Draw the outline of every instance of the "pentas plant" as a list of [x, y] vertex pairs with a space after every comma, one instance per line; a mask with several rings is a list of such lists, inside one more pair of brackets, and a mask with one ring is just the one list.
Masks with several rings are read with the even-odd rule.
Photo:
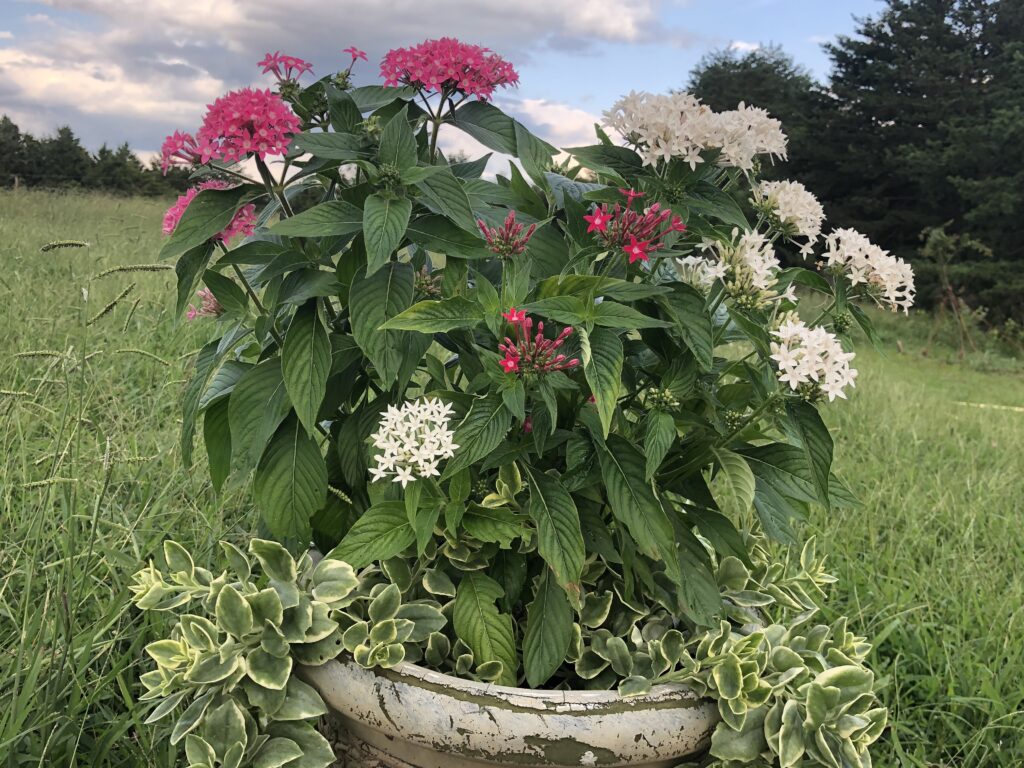
[[[855, 378], [851, 332], [874, 333], [858, 298], [905, 310], [913, 300], [913, 274], [905, 264], [848, 229], [825, 235], [825, 254], [814, 257], [824, 224], [819, 204], [800, 184], [760, 182], [759, 167], [786, 152], [780, 123], [752, 106], [717, 114], [688, 94], [631, 94], [612, 107], [593, 145], [557, 150], [489, 101], [498, 89], [518, 82], [511, 65], [487, 50], [446, 39], [388, 52], [380, 68], [387, 84], [351, 87], [350, 73], [362, 52], [350, 48], [348, 68], [301, 86], [307, 63], [272, 53], [262, 65], [279, 78], [277, 92], [243, 90], [215, 102], [195, 139], [176, 133], [165, 146], [165, 163], [192, 163], [197, 179], [231, 183], [200, 188], [175, 215], [163, 256], [177, 259], [179, 311], [202, 283], [212, 339], [199, 352], [183, 398], [181, 454], [189, 464], [200, 423], [214, 489], [249, 480], [263, 531], [298, 554], [314, 545], [364, 578], [394, 586], [403, 603], [431, 606], [440, 618], [431, 632], [395, 638], [354, 619], [334, 616], [357, 664], [414, 662], [463, 677], [544, 688], [614, 688], [633, 696], [662, 681], [690, 682], [718, 700], [723, 714], [711, 754], [728, 761], [868, 765], [867, 747], [885, 727], [863, 661], [867, 646], [844, 629], [809, 624], [828, 582], [815, 555], [794, 548], [809, 504], [833, 510], [856, 504], [832, 468], [833, 442], [818, 409], [850, 393]], [[438, 140], [440, 126], [463, 131], [495, 153], [516, 158], [505, 175], [484, 178], [490, 156], [450, 164]], [[808, 267], [782, 269], [780, 256], [791, 248], [805, 254]], [[251, 158], [260, 178], [227, 163]]]

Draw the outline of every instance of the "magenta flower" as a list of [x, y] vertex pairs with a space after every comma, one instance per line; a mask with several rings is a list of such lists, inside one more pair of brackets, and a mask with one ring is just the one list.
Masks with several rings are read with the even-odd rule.
[[631, 202], [642, 194], [631, 190], [619, 189], [627, 199], [626, 206], [617, 203], [610, 209], [607, 202], [595, 207], [590, 215], [582, 217], [590, 224], [586, 232], [596, 231], [601, 242], [608, 248], [623, 248], [632, 264], [638, 260], [649, 261], [649, 255], [663, 248], [663, 238], [672, 232], [682, 232], [686, 230], [681, 218], [668, 209], [664, 209], [657, 202], [644, 210], [630, 208]]
[[299, 58], [282, 54], [278, 52], [266, 54], [264, 59], [256, 64], [261, 67], [264, 74], [272, 72], [279, 82], [297, 81], [300, 76], [307, 72], [312, 73], [312, 65]]
[[353, 63], [358, 59], [367, 60], [367, 56], [366, 52], [361, 50], [354, 46], [350, 46], [349, 48], [343, 49], [343, 53], [346, 53], [350, 55]]
[[161, 148], [161, 168], [164, 176], [172, 165], [179, 165], [191, 167], [200, 162], [201, 155], [194, 137], [186, 132], [176, 131], [171, 135], [167, 136]]
[[518, 74], [509, 62], [486, 48], [463, 43], [453, 38], [442, 38], [435, 40], [427, 40], [418, 45], [407, 48], [398, 48], [388, 51], [381, 64], [381, 74], [387, 86], [410, 85], [423, 90], [463, 94], [485, 100], [491, 98], [496, 88], [518, 84]]
[[[185, 211], [199, 192], [206, 189], [225, 189], [231, 187], [228, 183], [216, 180], [201, 182], [198, 186], [190, 188], [185, 194], [178, 197], [176, 201], [166, 212], [163, 221], [163, 232], [168, 235], [173, 233]], [[247, 204], [238, 210], [232, 220], [225, 229], [217, 235], [216, 239], [222, 242], [227, 242], [238, 235], [247, 236], [252, 234], [256, 226], [255, 205]]]
[[190, 304], [186, 314], [187, 319], [191, 321], [199, 317], [217, 317], [224, 313], [225, 310], [213, 294], [207, 287], [199, 290], [196, 294], [201, 300], [200, 307], [196, 308], [194, 305]]
[[515, 210], [510, 210], [501, 228], [489, 227], [483, 219], [478, 220], [478, 225], [486, 240], [491, 251], [497, 255], [507, 258], [513, 256], [520, 255], [524, 252], [529, 241], [536, 229], [536, 224], [531, 224], [524, 234], [522, 224], [516, 222], [516, 214]]
[[505, 357], [498, 362], [504, 373], [525, 373], [542, 374], [554, 371], [567, 370], [575, 367], [580, 363], [577, 358], [567, 359], [565, 354], [558, 353], [558, 350], [573, 331], [573, 327], [566, 327], [555, 340], [544, 338], [544, 322], [538, 323], [536, 335], [533, 331], [533, 320], [527, 316], [525, 310], [510, 309], [501, 316], [511, 323], [515, 330], [515, 342], [507, 336], [499, 346], [499, 350]]
[[283, 155], [291, 142], [291, 135], [299, 131], [301, 126], [299, 119], [279, 96], [268, 90], [246, 88], [223, 95], [210, 105], [196, 137], [197, 149], [203, 163], [216, 159], [235, 163], [253, 154], [262, 159], [269, 155]]

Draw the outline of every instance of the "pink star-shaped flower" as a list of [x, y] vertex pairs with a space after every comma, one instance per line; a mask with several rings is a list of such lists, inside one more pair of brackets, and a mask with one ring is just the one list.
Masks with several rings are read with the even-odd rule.
[[636, 237], [631, 235], [631, 242], [623, 248], [627, 255], [630, 265], [638, 260], [649, 261], [648, 253], [650, 246], [649, 241], [639, 241]]
[[348, 53], [352, 58], [353, 63], [358, 59], [367, 60], [367, 53], [359, 49], [354, 46], [350, 46], [350, 47], [343, 50], [343, 53]]
[[587, 234], [596, 231], [602, 232], [606, 231], [608, 224], [611, 220], [612, 216], [608, 213], [596, 208], [592, 214], [583, 216], [584, 220], [588, 222]]
[[618, 191], [627, 198], [626, 206], [628, 207], [632, 204], [633, 200], [644, 196], [644, 193], [636, 191], [632, 189], [619, 188]]
[[518, 362], [515, 358], [507, 357], [499, 361], [499, 365], [505, 373], [513, 373], [518, 372], [519, 368]]
[[524, 322], [527, 314], [525, 310], [517, 310], [512, 306], [508, 311], [502, 314], [502, 317], [510, 323], [517, 323]]

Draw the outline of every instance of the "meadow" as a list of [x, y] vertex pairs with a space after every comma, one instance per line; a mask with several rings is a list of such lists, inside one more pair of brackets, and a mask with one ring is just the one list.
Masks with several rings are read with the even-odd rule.
[[[204, 559], [220, 538], [242, 539], [254, 525], [248, 498], [236, 487], [216, 499], [204, 468], [184, 469], [177, 447], [179, 397], [192, 355], [205, 340], [209, 326], [172, 321], [174, 271], [103, 272], [124, 265], [153, 264], [161, 238], [159, 224], [166, 202], [87, 195], [0, 191], [0, 453], [0, 750], [0, 766], [175, 766], [165, 732], [140, 726], [147, 713], [131, 706], [144, 663], [140, 649], [161, 630], [125, 604], [130, 575], [172, 535]], [[836, 440], [838, 471], [862, 498], [861, 508], [814, 514], [810, 522], [840, 579], [825, 612], [850, 615], [857, 630], [877, 639], [872, 664], [885, 681], [883, 695], [892, 710], [892, 726], [874, 752], [876, 766], [983, 768], [1024, 764], [1024, 586], [1019, 560], [1024, 549], [1024, 376], [1019, 362], [993, 355], [961, 362], [941, 343], [921, 357], [929, 319], [914, 316], [907, 325], [881, 319], [881, 351], [858, 354], [859, 381], [850, 401], [828, 409]], [[89, 248], [39, 251], [41, 245], [62, 238], [86, 240]]]

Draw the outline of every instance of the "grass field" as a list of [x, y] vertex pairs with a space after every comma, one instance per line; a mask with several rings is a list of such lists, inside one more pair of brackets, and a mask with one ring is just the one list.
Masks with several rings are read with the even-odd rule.
[[[130, 709], [143, 646], [159, 631], [125, 606], [126, 582], [168, 534], [194, 547], [201, 558], [219, 537], [244, 538], [252, 521], [241, 495], [215, 501], [204, 469], [182, 469], [177, 445], [177, 401], [190, 357], [209, 330], [201, 324], [175, 326], [169, 315], [174, 273], [123, 273], [91, 279], [111, 266], [152, 263], [159, 245], [160, 202], [87, 196], [0, 192], [0, 290], [4, 335], [0, 342], [0, 670], [0, 766], [173, 766], [173, 754], [162, 732], [139, 727], [142, 717]], [[850, 402], [828, 409], [836, 437], [839, 471], [864, 499], [862, 509], [817, 515], [812, 521], [841, 581], [827, 610], [851, 615], [858, 630], [878, 639], [874, 660], [893, 714], [892, 727], [875, 751], [877, 766], [1024, 766], [1024, 502], [1024, 377], [1017, 362], [986, 358], [986, 370], [943, 362], [949, 351], [937, 347], [929, 360], [919, 356], [926, 321], [882, 323], [885, 356], [869, 351], [858, 356], [859, 384]], [[61, 237], [89, 240], [89, 249], [38, 252], [41, 244]], [[90, 323], [129, 283], [137, 286], [108, 313]], [[903, 334], [905, 354], [896, 352], [896, 334]]]

